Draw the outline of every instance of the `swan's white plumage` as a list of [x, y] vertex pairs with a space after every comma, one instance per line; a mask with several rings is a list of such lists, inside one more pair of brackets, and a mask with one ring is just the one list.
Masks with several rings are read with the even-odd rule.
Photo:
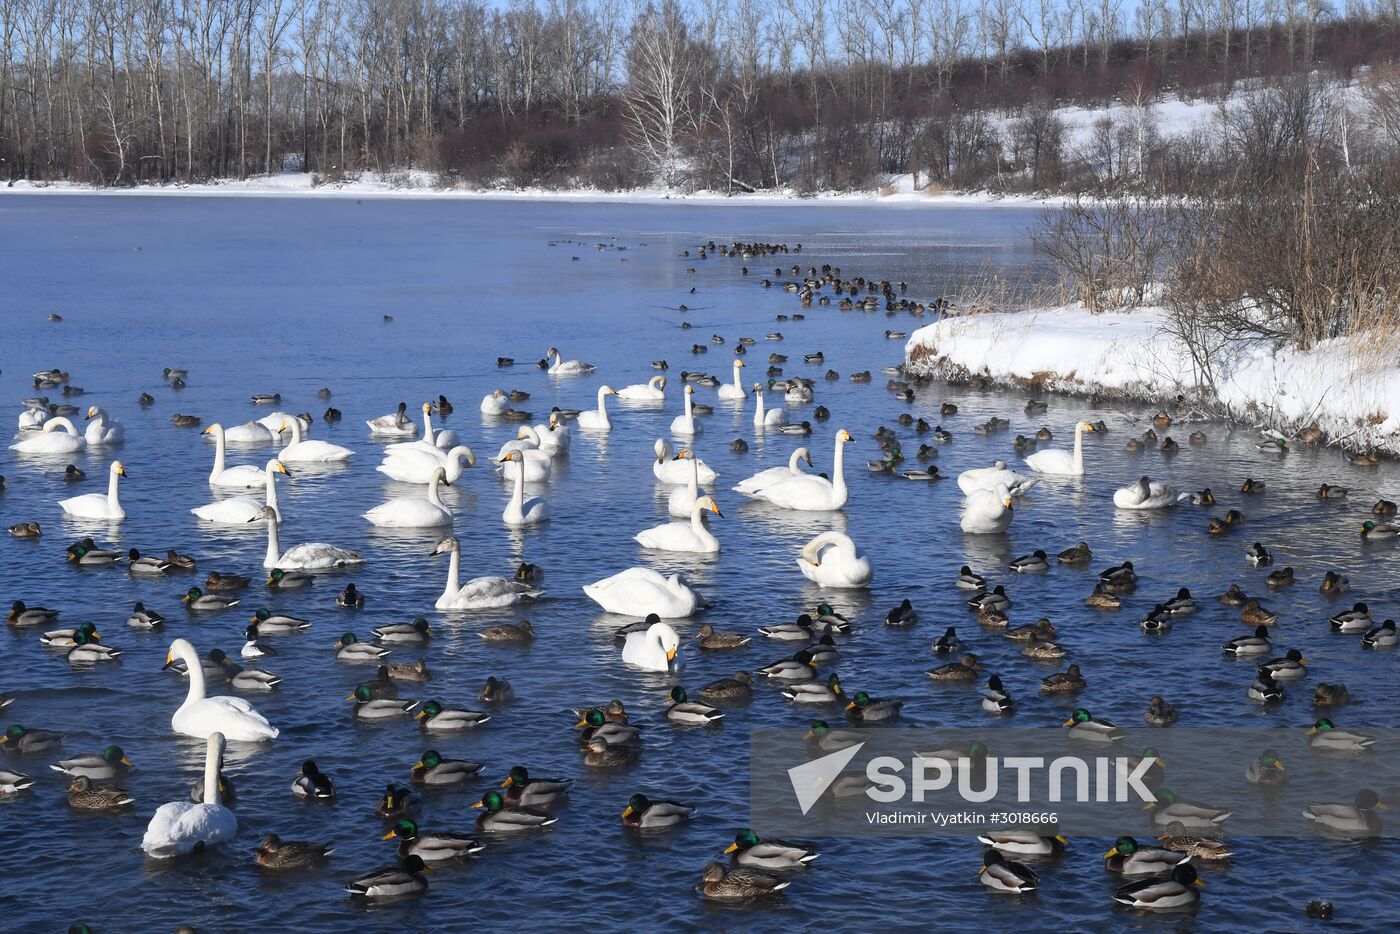
[[514, 470], [506, 470], [514, 475], [514, 483], [511, 496], [503, 512], [502, 519], [507, 526], [520, 527], [541, 524], [549, 519], [548, 503], [541, 497], [524, 498], [524, 482], [525, 468], [522, 452], [512, 452], [508, 457], [508, 464], [514, 466]]
[[641, 617], [654, 613], [664, 619], [689, 617], [701, 606], [700, 596], [689, 587], [680, 575], [665, 576], [648, 568], [633, 567], [583, 587], [585, 593], [608, 612]]
[[460, 564], [460, 546], [457, 539], [451, 537], [438, 542], [431, 555], [450, 554], [449, 566], [445, 588], [435, 603], [437, 609], [490, 609], [510, 606], [539, 596], [541, 592], [527, 584], [495, 576], [485, 576], [472, 579], [465, 584], [459, 584]]
[[1076, 476], [1084, 474], [1082, 439], [1084, 431], [1095, 431], [1094, 426], [1086, 422], [1080, 422], [1076, 425], [1073, 452], [1056, 449], [1035, 452], [1025, 458], [1026, 465], [1038, 473], [1055, 475]]
[[1148, 477], [1142, 477], [1139, 481], [1114, 491], [1113, 501], [1117, 508], [1133, 510], [1155, 510], [1169, 508], [1176, 504], [1178, 492], [1169, 485], [1150, 481]]
[[967, 497], [960, 525], [963, 532], [974, 534], [994, 534], [1004, 532], [1010, 525], [1014, 514], [1011, 502], [1011, 493], [1005, 485], [1001, 484], [994, 490], [975, 490]]
[[674, 628], [667, 624], [658, 622], [643, 631], [630, 632], [626, 637], [622, 650], [622, 660], [626, 664], [652, 671], [668, 671], [678, 652], [679, 638]]
[[465, 467], [475, 466], [475, 455], [467, 446], [457, 445], [445, 451], [432, 447], [425, 448], [409, 447], [400, 448], [396, 445], [391, 445], [395, 450], [387, 450], [382, 463], [375, 470], [397, 481], [412, 483], [427, 483], [436, 469], [441, 468], [445, 471], [445, 482], [452, 483], [458, 479]]
[[610, 431], [612, 426], [606, 408], [606, 397], [617, 393], [610, 387], [605, 385], [599, 388], [597, 395], [597, 410], [585, 410], [580, 412], [577, 421], [581, 429], [593, 431]]
[[832, 476], [830, 480], [813, 474], [802, 474], [785, 478], [764, 486], [756, 487], [745, 495], [785, 508], [806, 511], [832, 511], [841, 509], [848, 500], [848, 491], [844, 478], [843, 453], [844, 445], [852, 440], [851, 434], [843, 429], [837, 433]]
[[66, 515], [78, 518], [106, 520], [122, 520], [127, 515], [119, 500], [119, 478], [127, 475], [120, 461], [113, 461], [109, 468], [109, 483], [107, 493], [90, 493], [62, 500], [58, 504]]
[[1005, 486], [1013, 496], [1022, 494], [1038, 483], [1039, 479], [1026, 476], [1007, 469], [1006, 463], [999, 460], [989, 467], [968, 469], [959, 474], [957, 482], [964, 495], [970, 496], [977, 491], [995, 491], [998, 486]]
[[796, 563], [805, 577], [823, 587], [836, 588], [862, 588], [867, 586], [873, 577], [873, 568], [868, 558], [858, 553], [855, 542], [843, 533], [831, 531], [818, 535], [805, 545]]
[[[674, 485], [688, 484], [693, 467], [675, 456], [670, 444], [666, 439], [658, 439], [654, 445], [655, 459], [653, 463], [653, 473], [657, 480], [663, 483]], [[697, 458], [694, 468], [698, 470], [699, 483], [705, 485], [713, 484], [719, 475], [702, 460]]]
[[122, 444], [124, 440], [124, 431], [123, 426], [109, 419], [105, 411], [97, 406], [92, 406], [88, 409], [87, 416], [89, 420], [84, 433], [84, 439], [89, 447], [99, 447], [114, 446]]
[[190, 853], [198, 848], [212, 846], [233, 839], [237, 832], [237, 820], [232, 811], [221, 803], [219, 792], [219, 772], [224, 736], [216, 731], [208, 737], [204, 778], [205, 790], [203, 803], [195, 803], [187, 799], [163, 804], [153, 815], [144, 834], [141, 847], [150, 857], [167, 858]]
[[658, 375], [653, 377], [645, 384], [634, 384], [617, 391], [617, 395], [621, 399], [629, 401], [643, 401], [652, 402], [665, 400], [665, 393], [666, 377]]
[[279, 459], [285, 463], [326, 463], [339, 462], [349, 459], [354, 452], [342, 446], [315, 439], [303, 440], [299, 419], [294, 418], [284, 424], [291, 430], [292, 440], [279, 454]]
[[717, 554], [721, 548], [720, 542], [706, 527], [702, 518], [703, 513], [708, 510], [720, 515], [719, 509], [712, 498], [705, 496], [696, 499], [692, 506], [689, 522], [670, 522], [644, 530], [635, 536], [635, 540], [645, 547], [665, 551], [705, 554]]
[[175, 732], [190, 736], [206, 739], [217, 733], [233, 741], [259, 742], [274, 739], [280, 734], [249, 702], [239, 697], [227, 696], [209, 697], [205, 695], [206, 686], [201, 660], [191, 643], [183, 639], [177, 639], [171, 644], [167, 657], [167, 665], [177, 659], [184, 663], [189, 683], [186, 699], [172, 717], [171, 724]]
[[800, 465], [804, 459], [810, 467], [811, 463], [810, 451], [804, 446], [793, 451], [786, 466], [767, 468], [742, 481], [733, 488], [734, 491], [746, 495], [750, 495], [757, 490], [796, 476], [802, 476], [804, 472]]
[[244, 525], [257, 519], [260, 511], [265, 506], [277, 510], [278, 502], [275, 481], [276, 472], [287, 473], [285, 466], [274, 457], [268, 461], [265, 467], [265, 500], [261, 502], [251, 496], [237, 496], [215, 501], [190, 511], [202, 520], [217, 524], [236, 525]]
[[364, 513], [363, 517], [377, 527], [404, 528], [427, 528], [452, 525], [452, 515], [441, 500], [438, 487], [445, 479], [445, 469], [438, 467], [427, 484], [426, 497], [407, 496], [394, 498]]
[[687, 385], [684, 391], [684, 411], [682, 415], [678, 416], [671, 422], [670, 431], [672, 435], [680, 437], [693, 437], [703, 433], [703, 427], [696, 419], [694, 415], [692, 399], [694, 392], [694, 387]]
[[277, 510], [265, 506], [255, 518], [265, 520], [268, 528], [268, 544], [263, 564], [266, 569], [280, 568], [284, 570], [323, 570], [361, 564], [363, 560], [361, 553], [320, 542], [297, 544], [283, 553], [280, 549], [280, 538], [278, 526], [280, 519]]
[[745, 365], [742, 359], [736, 358], [733, 362], [732, 368], [733, 382], [721, 384], [718, 389], [718, 397], [725, 401], [744, 401], [747, 396], [747, 392], [742, 384], [740, 371]]
[[11, 446], [11, 450], [22, 453], [37, 454], [70, 454], [82, 451], [87, 447], [85, 438], [79, 433], [71, 420], [65, 417], [58, 416], [46, 419], [40, 431]]

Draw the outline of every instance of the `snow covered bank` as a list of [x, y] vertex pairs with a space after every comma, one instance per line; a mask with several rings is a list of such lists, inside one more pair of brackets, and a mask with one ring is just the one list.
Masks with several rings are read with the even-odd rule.
[[209, 181], [190, 184], [176, 183], [119, 188], [105, 188], [70, 182], [33, 183], [21, 180], [0, 188], [0, 195], [38, 193], [116, 195], [353, 197], [545, 200], [644, 204], [678, 202], [701, 204], [752, 205], [850, 204], [855, 205], [998, 206], [1020, 207], [1062, 204], [1068, 199], [1061, 196], [1001, 196], [983, 192], [927, 192], [913, 187], [911, 175], [895, 176], [877, 190], [850, 192], [827, 192], [807, 195], [792, 191], [770, 191], [750, 193], [687, 192], [657, 188], [643, 188], [618, 191], [584, 188], [470, 188], [463, 185], [443, 185], [433, 173], [418, 171], [385, 175], [369, 172], [341, 181], [319, 181], [312, 173], [287, 173], [236, 180]]
[[1242, 422], [1291, 432], [1316, 423], [1330, 440], [1356, 449], [1376, 448], [1400, 455], [1400, 346], [1354, 348], [1346, 339], [1333, 340], [1305, 353], [1268, 342], [1244, 342], [1222, 356], [1213, 374], [1199, 375], [1186, 348], [1165, 326], [1165, 313], [1160, 307], [1096, 315], [1077, 305], [1012, 313], [948, 318], [914, 331], [906, 343], [906, 359], [911, 373], [955, 379], [982, 376], [996, 382], [1037, 385], [1047, 391], [1103, 394], [1151, 402], [1173, 399], [1181, 393]]

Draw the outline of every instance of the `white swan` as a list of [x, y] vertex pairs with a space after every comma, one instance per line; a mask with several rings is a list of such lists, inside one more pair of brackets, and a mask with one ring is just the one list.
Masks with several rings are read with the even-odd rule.
[[450, 554], [449, 566], [445, 588], [435, 603], [437, 609], [490, 609], [510, 606], [540, 596], [541, 591], [520, 582], [501, 577], [485, 576], [472, 579], [464, 585], [459, 585], [460, 559], [460, 546], [456, 537], [448, 537], [439, 542], [429, 554], [434, 556], [446, 553]]
[[500, 389], [496, 389], [483, 398], [480, 405], [480, 411], [483, 415], [496, 416], [504, 414], [510, 407], [509, 397]]
[[223, 426], [217, 422], [205, 428], [201, 434], [212, 434], [215, 439], [215, 459], [208, 481], [211, 486], [236, 489], [255, 489], [263, 486], [265, 482], [264, 471], [252, 465], [240, 465], [230, 468], [225, 467], [226, 436]]
[[265, 469], [266, 480], [265, 499], [262, 503], [252, 496], [236, 496], [218, 500], [190, 511], [200, 519], [217, 524], [236, 525], [243, 525], [256, 519], [260, 510], [265, 506], [276, 510], [278, 506], [275, 478], [276, 473], [289, 473], [284, 465], [274, 457], [267, 461]]
[[804, 472], [799, 465], [804, 459], [808, 466], [813, 466], [809, 448], [799, 447], [792, 453], [786, 466], [767, 468], [742, 481], [731, 489], [745, 495], [750, 495], [759, 489], [790, 478], [803, 476]]
[[375, 470], [397, 481], [412, 483], [428, 483], [436, 469], [441, 468], [445, 471], [445, 482], [454, 483], [460, 477], [465, 467], [475, 467], [476, 458], [471, 449], [459, 444], [444, 452], [434, 448], [405, 448], [387, 453], [382, 463]]
[[677, 518], [689, 517], [695, 504], [700, 497], [698, 460], [690, 450], [682, 450], [677, 456], [690, 466], [690, 481], [684, 486], [673, 487], [668, 496], [668, 514]]
[[541, 497], [532, 497], [527, 500], [524, 496], [524, 478], [525, 470], [523, 452], [516, 451], [507, 455], [506, 461], [517, 465], [512, 495], [502, 515], [503, 522], [508, 526], [517, 527], [536, 525], [549, 520], [548, 503]]
[[301, 422], [295, 418], [281, 424], [283, 429], [290, 428], [292, 436], [291, 442], [281, 450], [278, 456], [283, 463], [325, 463], [345, 461], [353, 455], [353, 451], [345, 447], [320, 440], [302, 440]]
[[457, 445], [459, 440], [456, 432], [449, 429], [434, 429], [432, 422], [432, 403], [424, 403], [422, 408], [424, 423], [424, 438], [417, 443], [428, 443], [440, 450], [446, 450]]
[[873, 568], [867, 557], [858, 553], [854, 541], [842, 532], [828, 531], [815, 537], [804, 546], [796, 564], [806, 578], [825, 588], [865, 588], [873, 578]]
[[725, 401], [744, 401], [748, 394], [742, 383], [740, 371], [745, 365], [743, 359], [735, 357], [732, 366], [733, 382], [721, 384], [718, 389], [718, 398]]
[[418, 433], [418, 426], [406, 416], [406, 403], [400, 402], [396, 412], [365, 421], [373, 438], [415, 438]]
[[66, 417], [59, 416], [47, 419], [38, 433], [11, 446], [11, 450], [22, 453], [45, 454], [70, 454], [80, 452], [86, 448], [86, 440], [79, 433], [71, 420]]
[[1010, 526], [1013, 516], [1011, 493], [1003, 483], [994, 490], [975, 490], [968, 495], [960, 525], [963, 532], [973, 534], [995, 534], [1003, 532]]
[[617, 393], [611, 387], [604, 385], [597, 390], [597, 410], [587, 410], [581, 411], [577, 419], [578, 424], [583, 430], [600, 431], [610, 431], [612, 426], [606, 410], [606, 397]]
[[1136, 510], [1153, 510], [1169, 508], [1175, 505], [1178, 491], [1166, 484], [1153, 482], [1146, 476], [1142, 476], [1138, 481], [1115, 491], [1113, 501], [1116, 508]]
[[228, 739], [236, 741], [259, 742], [274, 739], [280, 734], [250, 703], [239, 697], [227, 696], [205, 697], [206, 681], [200, 657], [190, 642], [184, 639], [177, 639], [170, 646], [165, 665], [170, 668], [177, 659], [184, 663], [189, 685], [185, 701], [172, 717], [171, 724], [175, 732], [198, 738], [210, 738], [214, 734], [221, 734]]
[[1076, 476], [1084, 474], [1082, 436], [1085, 431], [1092, 432], [1096, 430], [1092, 424], [1081, 421], [1076, 426], [1073, 453], [1058, 449], [1039, 451], [1026, 457], [1025, 461], [1028, 467], [1036, 472], [1046, 474]]
[[631, 401], [665, 401], [665, 395], [666, 377], [659, 375], [653, 377], [645, 384], [632, 384], [616, 392], [620, 399]]
[[225, 439], [227, 443], [250, 444], [263, 444], [275, 441], [279, 438], [278, 432], [256, 421], [249, 421], [242, 424], [225, 428]]
[[39, 407], [29, 407], [18, 416], [17, 429], [20, 433], [41, 430], [43, 425], [50, 418], [50, 413], [47, 408]]
[[523, 457], [526, 482], [543, 482], [548, 480], [552, 473], [552, 457], [540, 449], [540, 434], [531, 426], [521, 426], [515, 440], [505, 443], [498, 453], [496, 460], [497, 469], [505, 476], [503, 466], [511, 452], [520, 452]]
[[550, 364], [547, 369], [548, 374], [554, 376], [574, 376], [590, 374], [596, 370], [596, 366], [576, 360], [562, 361], [559, 350], [551, 346], [546, 353], [546, 358], [550, 360]]
[[[663, 483], [674, 485], [688, 484], [693, 467], [685, 463], [673, 450], [667, 439], [658, 439], [654, 445], [655, 459], [653, 465], [653, 473], [657, 480]], [[713, 484], [718, 476], [717, 472], [695, 456], [692, 450], [689, 457], [695, 459], [694, 468], [698, 470], [699, 483], [706, 485]]]
[[717, 554], [721, 549], [719, 540], [707, 529], [701, 516], [706, 510], [722, 517], [719, 507], [710, 496], [702, 496], [693, 503], [689, 523], [671, 522], [645, 529], [633, 537], [644, 547], [665, 551], [708, 554]]
[[208, 736], [204, 774], [204, 795], [201, 803], [195, 803], [187, 798], [162, 804], [151, 818], [140, 846], [149, 857], [168, 858], [189, 853], [232, 840], [237, 834], [237, 819], [232, 811], [221, 803], [219, 774], [225, 739], [222, 733], [214, 732]]
[[118, 494], [119, 478], [127, 476], [121, 461], [113, 461], [109, 468], [109, 483], [107, 493], [90, 493], [62, 500], [58, 504], [66, 515], [81, 518], [108, 520], [120, 520], [125, 518], [126, 514], [120, 503]]
[[326, 543], [305, 543], [294, 546], [284, 553], [280, 551], [280, 546], [278, 525], [280, 517], [276, 509], [264, 506], [251, 521], [266, 520], [268, 531], [268, 543], [263, 565], [267, 569], [280, 568], [284, 570], [298, 569], [305, 570], [316, 570], [337, 568], [364, 563], [360, 552], [340, 548]]
[[979, 490], [995, 491], [998, 486], [1006, 486], [1011, 495], [1018, 496], [1023, 494], [1039, 482], [1039, 478], [1028, 477], [1008, 469], [1005, 461], [997, 460], [990, 467], [969, 469], [958, 475], [958, 486], [967, 497]]
[[694, 390], [693, 386], [687, 385], [684, 390], [684, 413], [674, 418], [671, 423], [670, 430], [672, 435], [680, 437], [695, 437], [703, 432], [703, 426], [695, 419], [692, 401]]
[[90, 406], [86, 414], [88, 421], [85, 431], [85, 440], [89, 447], [112, 446], [122, 444], [124, 440], [124, 431], [123, 426], [109, 419], [105, 411], [97, 406]]
[[681, 575], [664, 576], [648, 568], [633, 567], [583, 587], [584, 592], [607, 612], [640, 617], [644, 617], [653, 613], [664, 619], [689, 617], [702, 605], [698, 594], [688, 586]]
[[764, 396], [764, 386], [756, 382], [753, 387], [753, 392], [756, 406], [753, 421], [754, 426], [759, 429], [780, 427], [788, 424], [788, 416], [782, 408], [773, 408], [765, 409]]
[[281, 433], [285, 430], [284, 423], [295, 421], [299, 423], [303, 434], [309, 436], [312, 424], [309, 417], [304, 417], [281, 411], [275, 411], [258, 419], [256, 423], [267, 429], [276, 439], [280, 439]]
[[430, 528], [452, 524], [452, 514], [442, 502], [438, 489], [439, 484], [445, 480], [446, 472], [440, 466], [434, 472], [427, 485], [427, 498], [407, 496], [392, 499], [364, 513], [362, 517], [377, 527], [404, 528]]
[[847, 502], [849, 494], [844, 478], [843, 446], [853, 440], [848, 431], [841, 429], [836, 436], [832, 476], [830, 480], [813, 474], [802, 474], [790, 477], [756, 489], [746, 495], [785, 508], [808, 511], [832, 511], [841, 509]]
[[648, 627], [645, 631], [635, 631], [627, 634], [622, 650], [622, 660], [625, 664], [651, 671], [668, 672], [671, 663], [676, 659], [679, 645], [679, 636], [674, 628], [663, 622], [657, 622]]
[[535, 426], [534, 431], [538, 440], [539, 450], [553, 457], [559, 457], [565, 455], [569, 452], [571, 444], [571, 432], [557, 411], [551, 412], [548, 424]]

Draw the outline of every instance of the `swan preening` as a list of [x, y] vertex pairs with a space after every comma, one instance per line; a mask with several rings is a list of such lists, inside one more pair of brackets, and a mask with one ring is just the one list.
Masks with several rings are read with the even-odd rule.
[[242, 525], [255, 520], [264, 505], [276, 511], [278, 504], [275, 480], [276, 473], [288, 474], [287, 470], [280, 460], [274, 458], [267, 461], [265, 468], [265, 502], [260, 502], [251, 496], [236, 496], [218, 500], [191, 510], [192, 514], [205, 521], [224, 525]]
[[1084, 431], [1092, 432], [1096, 430], [1092, 424], [1081, 421], [1076, 426], [1073, 453], [1058, 449], [1039, 451], [1026, 457], [1025, 461], [1028, 467], [1039, 473], [1057, 475], [1076, 476], [1084, 474], [1082, 439]]
[[620, 399], [634, 402], [641, 401], [652, 402], [665, 400], [666, 377], [660, 375], [652, 377], [646, 384], [632, 384], [616, 392]]
[[305, 543], [294, 546], [285, 552], [281, 552], [278, 525], [280, 517], [276, 509], [265, 505], [250, 521], [265, 520], [268, 528], [268, 543], [263, 565], [267, 569], [280, 568], [284, 570], [325, 570], [363, 563], [363, 557], [359, 552], [341, 548], [325, 543]]
[[829, 531], [815, 537], [804, 546], [796, 563], [804, 576], [820, 586], [830, 588], [862, 588], [867, 586], [873, 577], [873, 569], [867, 557], [857, 552], [856, 546], [851, 538], [841, 532]]
[[1174, 506], [1177, 500], [1177, 491], [1169, 485], [1152, 482], [1148, 476], [1142, 476], [1138, 481], [1115, 491], [1113, 501], [1116, 508], [1136, 510], [1154, 510], [1168, 508]]
[[377, 527], [402, 528], [427, 528], [452, 525], [452, 514], [440, 499], [439, 484], [446, 481], [446, 470], [439, 466], [434, 471], [427, 485], [426, 497], [405, 496], [392, 499], [364, 513], [362, 517]]
[[804, 475], [799, 463], [805, 461], [809, 468], [813, 465], [809, 449], [805, 447], [799, 447], [793, 451], [786, 467], [774, 467], [763, 470], [740, 482], [732, 490], [748, 496], [760, 488], [794, 477]]
[[726, 401], [737, 401], [741, 402], [746, 398], [747, 393], [742, 383], [740, 371], [745, 365], [742, 359], [736, 357], [732, 364], [733, 382], [719, 385], [718, 394], [719, 399]]
[[215, 459], [208, 481], [211, 486], [233, 489], [253, 489], [263, 486], [265, 482], [264, 470], [251, 465], [241, 465], [230, 468], [225, 467], [226, 440], [225, 429], [220, 423], [214, 423], [205, 428], [201, 434], [213, 434], [215, 441]]
[[667, 672], [678, 654], [679, 636], [674, 628], [663, 622], [656, 622], [643, 631], [635, 631], [627, 634], [622, 650], [622, 661], [629, 665], [651, 671]]
[[585, 410], [580, 412], [577, 420], [580, 428], [593, 431], [609, 431], [612, 427], [606, 408], [606, 396], [618, 394], [611, 387], [604, 385], [597, 390], [597, 410]]
[[788, 423], [788, 416], [782, 408], [773, 408], [765, 409], [764, 398], [764, 386], [756, 382], [753, 387], [753, 393], [755, 397], [755, 411], [753, 422], [755, 427], [761, 429], [782, 427]]
[[348, 459], [354, 454], [351, 450], [342, 446], [315, 439], [303, 440], [300, 420], [295, 417], [281, 424], [281, 430], [291, 429], [292, 440], [279, 454], [279, 459], [285, 463], [321, 463], [340, 462]]
[[698, 482], [703, 485], [712, 485], [719, 475], [701, 460], [695, 457], [692, 449], [687, 459], [694, 459], [694, 465], [685, 463], [673, 450], [669, 442], [665, 438], [656, 440], [654, 445], [655, 459], [653, 466], [653, 473], [657, 480], [663, 483], [674, 485], [689, 484], [693, 468], [698, 471]]
[[841, 429], [836, 433], [832, 475], [831, 479], [811, 474], [801, 473], [784, 477], [778, 476], [774, 479], [746, 490], [735, 488], [737, 492], [785, 508], [807, 511], [833, 511], [841, 509], [848, 501], [848, 490], [844, 478], [843, 447], [854, 439], [847, 430]]
[[233, 839], [237, 832], [237, 817], [221, 801], [219, 776], [225, 739], [221, 732], [213, 732], [208, 736], [203, 781], [204, 792], [202, 802], [196, 803], [188, 799], [169, 802], [161, 806], [151, 818], [140, 846], [149, 857], [171, 858]]
[[721, 547], [717, 538], [707, 529], [701, 516], [706, 510], [722, 517], [719, 507], [710, 496], [697, 497], [692, 506], [689, 522], [670, 522], [647, 529], [635, 535], [635, 540], [645, 547], [665, 551], [711, 554], [718, 553]]
[[1010, 526], [1013, 516], [1012, 495], [1006, 484], [998, 484], [995, 490], [976, 489], [969, 494], [964, 505], [964, 512], [960, 523], [962, 532], [976, 534], [995, 534], [1003, 532]]
[[119, 478], [127, 476], [121, 461], [113, 461], [109, 468], [109, 481], [107, 493], [90, 493], [62, 500], [58, 504], [66, 515], [78, 518], [105, 520], [120, 520], [125, 518], [126, 514], [119, 500]]
[[480, 405], [480, 410], [483, 415], [492, 416], [498, 416], [504, 414], [510, 407], [510, 400], [506, 393], [499, 388], [484, 396]]
[[703, 427], [695, 418], [692, 399], [694, 392], [694, 387], [687, 385], [684, 390], [683, 396], [684, 402], [684, 413], [674, 418], [670, 427], [671, 434], [678, 437], [693, 437], [703, 433]]
[[969, 496], [978, 490], [995, 492], [999, 486], [1005, 486], [1012, 496], [1021, 495], [1037, 484], [1039, 479], [1024, 476], [1008, 469], [1005, 461], [997, 460], [990, 467], [969, 469], [959, 474], [957, 482], [964, 495]]
[[279, 735], [279, 730], [273, 726], [244, 699], [230, 696], [207, 697], [204, 671], [200, 657], [191, 643], [184, 639], [176, 639], [169, 648], [165, 665], [170, 668], [177, 660], [184, 663], [189, 685], [185, 701], [171, 718], [171, 725], [175, 732], [202, 739], [219, 734], [233, 741], [258, 742], [274, 739]]
[[623, 615], [642, 617], [654, 614], [663, 619], [683, 618], [691, 615], [702, 605], [699, 595], [689, 587], [681, 575], [665, 576], [648, 568], [633, 567], [583, 587], [584, 592], [606, 611]]
[[433, 556], [450, 553], [449, 565], [445, 589], [435, 603], [437, 609], [488, 609], [508, 606], [538, 597], [541, 592], [524, 583], [500, 577], [480, 577], [470, 580], [464, 585], [459, 585], [460, 561], [460, 545], [456, 537], [448, 537], [440, 541], [429, 554]]
[[62, 416], [45, 419], [41, 430], [11, 446], [11, 450], [22, 453], [35, 454], [70, 454], [79, 452], [87, 448], [87, 443], [71, 420]]
[[514, 474], [514, 484], [512, 493], [502, 517], [504, 523], [509, 526], [518, 527], [540, 524], [548, 520], [548, 503], [541, 497], [524, 498], [525, 471], [524, 456], [521, 451], [511, 451], [503, 461], [515, 464]]

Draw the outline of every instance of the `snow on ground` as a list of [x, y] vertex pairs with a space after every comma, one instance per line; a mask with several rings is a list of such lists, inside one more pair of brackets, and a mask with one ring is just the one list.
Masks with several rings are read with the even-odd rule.
[[1239, 421], [1287, 430], [1317, 423], [1332, 440], [1345, 440], [1348, 447], [1378, 447], [1400, 455], [1400, 348], [1357, 348], [1343, 337], [1304, 352], [1263, 341], [1243, 342], [1222, 355], [1210, 380], [1200, 378], [1184, 345], [1168, 329], [1163, 308], [1144, 308], [1128, 312], [1095, 314], [1078, 306], [946, 318], [913, 332], [906, 343], [906, 357], [913, 372], [929, 375], [981, 375], [1000, 382], [1039, 381], [1047, 390], [1118, 395], [1148, 401], [1204, 396]]

